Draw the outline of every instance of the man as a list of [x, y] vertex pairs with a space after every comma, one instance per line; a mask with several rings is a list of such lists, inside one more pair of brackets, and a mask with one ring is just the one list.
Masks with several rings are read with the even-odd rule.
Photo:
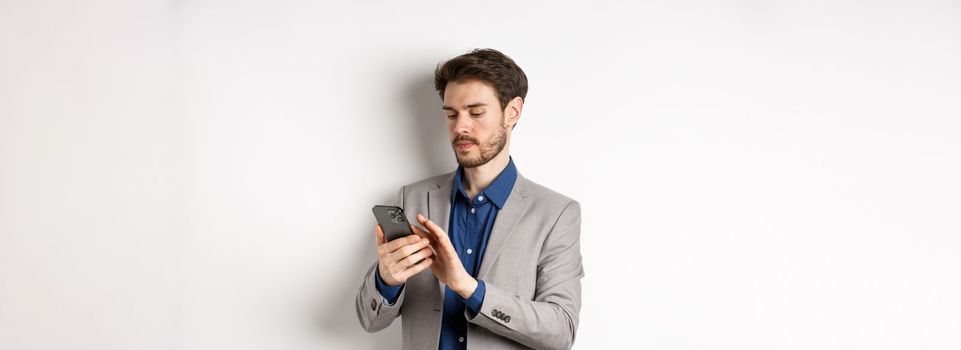
[[435, 69], [435, 86], [442, 99], [450, 138], [459, 167], [455, 171], [402, 186], [396, 205], [402, 207], [411, 222], [416, 219], [424, 228], [411, 225], [416, 234], [387, 242], [379, 225], [374, 228], [379, 260], [369, 269], [356, 297], [357, 316], [366, 331], [375, 332], [385, 328], [402, 315], [403, 349], [512, 349], [516, 348], [569, 349], [574, 341], [581, 301], [580, 207], [578, 202], [529, 180], [520, 174], [509, 154], [512, 130], [520, 118], [527, 89], [527, 77], [512, 59], [495, 50], [479, 49], [452, 59]]

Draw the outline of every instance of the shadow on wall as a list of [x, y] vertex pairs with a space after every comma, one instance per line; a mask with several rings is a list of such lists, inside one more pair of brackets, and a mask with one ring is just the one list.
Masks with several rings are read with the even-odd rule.
[[411, 161], [421, 165], [424, 171], [419, 178], [404, 183], [408, 183], [431, 176], [443, 174], [454, 171], [457, 167], [447, 129], [446, 115], [442, 109], [442, 101], [434, 88], [433, 71], [428, 71], [421, 74], [408, 85], [405, 98], [410, 122], [407, 134], [417, 138], [418, 142], [419, 152], [410, 152], [417, 157], [411, 157]]
[[[401, 343], [400, 319], [396, 319], [393, 324], [386, 329], [374, 334], [367, 334], [360, 325], [355, 308], [355, 298], [366, 272], [377, 261], [373, 240], [374, 222], [372, 216], [369, 225], [359, 225], [358, 232], [351, 233], [359, 237], [351, 248], [353, 259], [344, 263], [340, 270], [337, 281], [320, 281], [320, 288], [332, 288], [337, 290], [328, 293], [332, 299], [324, 300], [319, 310], [318, 320], [325, 339], [336, 338], [341, 344], [364, 343], [361, 339], [350, 339], [354, 337], [369, 337], [373, 342], [370, 349], [385, 349], [398, 348]], [[445, 114], [441, 109], [442, 101], [434, 89], [432, 70], [420, 74], [406, 84], [403, 97], [407, 113], [405, 134], [417, 139], [414, 143], [416, 148], [404, 153], [411, 155], [408, 158], [422, 169], [413, 179], [398, 179], [396, 185], [397, 190], [403, 185], [428, 177], [453, 171], [457, 167], [447, 133]], [[397, 191], [377, 195], [380, 203], [393, 203], [396, 199]]]

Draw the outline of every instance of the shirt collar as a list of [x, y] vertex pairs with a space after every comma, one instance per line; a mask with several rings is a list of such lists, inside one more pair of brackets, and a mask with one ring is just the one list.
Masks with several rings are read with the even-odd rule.
[[[514, 163], [512, 157], [509, 157], [509, 163], [487, 188], [480, 192], [478, 195], [482, 194], [486, 197], [501, 210], [509, 197], [517, 178], [517, 171]], [[469, 198], [464, 190], [462, 180], [464, 167], [458, 166], [454, 180], [454, 184], [455, 191], [452, 191], [451, 199], [452, 203], [458, 193], [462, 195], [465, 199]]]

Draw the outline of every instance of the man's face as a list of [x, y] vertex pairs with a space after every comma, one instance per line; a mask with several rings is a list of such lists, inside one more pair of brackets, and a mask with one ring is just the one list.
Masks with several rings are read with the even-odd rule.
[[493, 89], [482, 82], [472, 80], [459, 82], [449, 82], [444, 93], [444, 110], [447, 116], [447, 125], [457, 162], [464, 168], [478, 167], [487, 163], [502, 151], [507, 143], [509, 128], [505, 123], [504, 112], [500, 107]]

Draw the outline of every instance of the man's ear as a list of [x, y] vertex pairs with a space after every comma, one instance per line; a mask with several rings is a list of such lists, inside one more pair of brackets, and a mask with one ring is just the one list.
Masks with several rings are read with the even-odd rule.
[[518, 96], [509, 101], [504, 113], [505, 115], [505, 121], [508, 126], [512, 127], [519, 121], [523, 107], [523, 99]]

